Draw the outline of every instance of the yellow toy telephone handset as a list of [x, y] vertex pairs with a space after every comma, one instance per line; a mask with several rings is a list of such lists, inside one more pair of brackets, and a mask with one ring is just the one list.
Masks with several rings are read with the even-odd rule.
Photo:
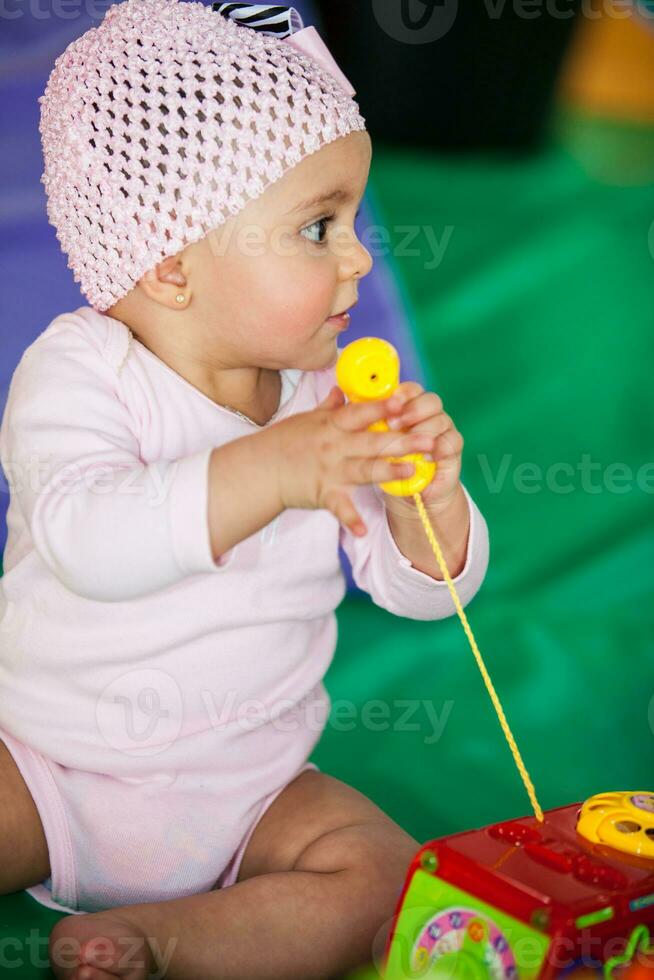
[[[375, 401], [390, 398], [399, 383], [400, 361], [396, 349], [388, 342], [380, 338], [364, 337], [350, 343], [340, 354], [336, 368], [337, 383], [351, 402]], [[378, 484], [384, 491], [394, 496], [410, 496], [423, 490], [432, 480], [436, 471], [436, 463], [425, 459], [422, 453], [388, 458], [393, 462], [412, 462], [415, 467], [414, 473], [407, 477]], [[369, 425], [369, 431], [390, 431], [387, 422], [383, 419]]]

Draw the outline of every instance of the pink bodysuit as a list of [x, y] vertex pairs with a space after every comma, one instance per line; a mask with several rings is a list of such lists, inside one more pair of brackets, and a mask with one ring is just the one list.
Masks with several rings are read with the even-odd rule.
[[[28, 891], [40, 902], [63, 911], [85, 911], [191, 895], [234, 883], [249, 836], [272, 799], [303, 769], [327, 722], [331, 702], [322, 681], [338, 640], [335, 610], [347, 590], [337, 551], [340, 541], [351, 562], [355, 581], [382, 608], [411, 619], [436, 620], [454, 613], [447, 586], [414, 568], [392, 539], [380, 491], [374, 487], [357, 487], [353, 495], [369, 532], [356, 538], [328, 510], [289, 509], [213, 562], [208, 529], [208, 463], [213, 448], [261, 428], [213, 402], [134, 338], [124, 323], [85, 306], [55, 318], [25, 352], [14, 374], [0, 431], [0, 460], [11, 490], [4, 578], [0, 579], [0, 732], [29, 787], [44, 825], [52, 875]], [[335, 367], [317, 371], [283, 370], [281, 404], [267, 425], [317, 406], [335, 382]], [[472, 519], [466, 565], [455, 581], [464, 603], [480, 588], [488, 562], [488, 532], [483, 518], [466, 492]]]

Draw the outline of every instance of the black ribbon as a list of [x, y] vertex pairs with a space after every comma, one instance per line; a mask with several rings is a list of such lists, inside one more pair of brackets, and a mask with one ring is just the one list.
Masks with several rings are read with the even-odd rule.
[[213, 2], [211, 9], [243, 26], [248, 27], [261, 33], [284, 39], [304, 27], [303, 22], [298, 11], [293, 7], [269, 4], [258, 4], [227, 2]]

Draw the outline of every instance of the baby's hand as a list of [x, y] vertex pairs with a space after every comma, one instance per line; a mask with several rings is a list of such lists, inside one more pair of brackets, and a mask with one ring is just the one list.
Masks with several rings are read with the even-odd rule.
[[434, 444], [433, 436], [424, 432], [399, 433], [394, 431], [380, 432], [367, 431], [371, 424], [392, 414], [387, 399], [365, 403], [345, 403], [345, 397], [339, 386], [333, 386], [326, 399], [313, 410], [294, 415], [273, 425], [269, 431], [276, 436], [276, 451], [277, 478], [281, 503], [284, 508], [329, 509], [351, 532], [362, 535], [367, 531], [348, 491], [357, 485], [376, 484], [409, 476], [414, 468], [412, 464], [390, 462], [385, 457], [431, 451]]
[[[399, 384], [387, 402], [393, 414], [393, 421], [388, 423], [398, 432], [430, 434], [433, 446], [429, 453], [438, 466], [434, 478], [421, 493], [422, 500], [432, 514], [446, 508], [458, 489], [464, 441], [449, 415], [444, 412], [442, 400], [434, 392], [426, 392], [418, 382], [409, 381]], [[415, 510], [415, 503], [411, 497], [399, 498], [399, 506], [405, 504]], [[392, 505], [398, 506], [398, 498], [393, 496]], [[384, 493], [385, 498], [391, 496]]]

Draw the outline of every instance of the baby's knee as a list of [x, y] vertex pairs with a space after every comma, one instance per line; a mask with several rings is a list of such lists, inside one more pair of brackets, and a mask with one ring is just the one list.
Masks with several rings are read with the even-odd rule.
[[376, 897], [376, 902], [385, 907], [394, 906], [395, 900], [404, 881], [412, 859], [421, 846], [396, 824], [389, 819], [357, 823], [332, 830], [318, 838], [305, 848], [296, 861], [293, 870], [324, 872], [347, 871], [360, 882], [369, 886], [369, 894]]
[[293, 870], [334, 873], [334, 890], [331, 906], [338, 904], [341, 920], [348, 923], [349, 968], [371, 962], [381, 962], [399, 899], [409, 866], [420, 845], [391, 821], [384, 820], [354, 824], [330, 831], [317, 839], [302, 852]]

